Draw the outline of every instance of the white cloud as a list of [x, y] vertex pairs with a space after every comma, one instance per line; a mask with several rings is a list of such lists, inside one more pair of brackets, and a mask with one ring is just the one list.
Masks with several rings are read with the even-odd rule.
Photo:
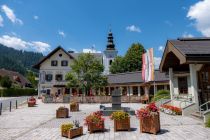
[[195, 21], [194, 25], [195, 24], [196, 29], [202, 33], [202, 35], [206, 36], [210, 36], [210, 13], [209, 15], [210, 7], [210, 0], [202, 0], [204, 1], [200, 1], [196, 3], [190, 7], [188, 13], [187, 12], [187, 16], [190, 20], [194, 20]]
[[33, 41], [32, 44], [33, 49], [38, 52], [46, 52], [50, 51], [50, 45], [46, 43], [38, 41]]
[[164, 46], [160, 46], [159, 45], [158, 50], [163, 52], [165, 47]]
[[14, 13], [12, 9], [11, 9], [6, 5], [2, 5], [1, 8], [2, 10], [6, 15], [11, 22], [20, 24], [21, 26], [23, 24], [22, 20], [18, 19]]
[[15, 36], [4, 35], [0, 37], [0, 43], [8, 47], [9, 47], [19, 50], [34, 51], [39, 52], [43, 52], [41, 53], [45, 52], [50, 51], [50, 45], [46, 43], [39, 41], [25, 41], [20, 38], [19, 38]]
[[154, 57], [155, 69], [159, 69], [159, 66], [161, 61], [161, 57]]
[[182, 34], [182, 37], [186, 38], [190, 38], [194, 37], [192, 34], [185, 32]]
[[66, 37], [66, 34], [62, 31], [58, 31], [58, 34], [62, 36], [62, 37]]
[[35, 15], [33, 18], [36, 20], [40, 19], [39, 18], [39, 17]]
[[83, 53], [101, 53], [101, 51], [98, 51], [94, 49], [83, 49]]
[[1, 15], [0, 16], [0, 27], [1, 27], [5, 26], [3, 24], [3, 19]]
[[127, 26], [126, 29], [127, 30], [131, 32], [136, 32], [140, 33], [141, 32], [140, 28], [134, 25], [129, 25], [131, 26]]

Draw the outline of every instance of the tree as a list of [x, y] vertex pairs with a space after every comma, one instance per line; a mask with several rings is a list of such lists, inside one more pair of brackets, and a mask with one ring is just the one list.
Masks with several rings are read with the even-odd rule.
[[139, 43], [133, 43], [126, 53], [124, 57], [119, 56], [115, 58], [113, 63], [112, 64], [110, 68], [110, 72], [114, 74], [117, 73], [137, 71], [140, 71], [142, 68], [142, 55], [145, 51], [144, 47]]
[[121, 56], [117, 56], [112, 63], [110, 68], [110, 72], [113, 74], [117, 73], [121, 73], [125, 71], [124, 58]]
[[28, 71], [27, 74], [26, 78], [27, 76], [27, 78], [31, 83], [34, 88], [36, 88], [38, 84], [38, 82], [39, 81], [35, 80], [36, 76], [34, 72], [30, 71]]
[[129, 49], [128, 50], [124, 58], [125, 60], [126, 65], [125, 66], [125, 71], [129, 71], [130, 72], [134, 71], [138, 71], [142, 70], [142, 55], [144, 52], [145, 51], [143, 46], [139, 43], [133, 43]]
[[68, 82], [67, 86], [70, 87], [77, 87], [81, 89], [85, 89], [85, 93], [89, 95], [90, 89], [97, 89], [101, 87], [106, 86], [107, 82], [107, 80], [102, 74], [104, 68], [102, 64], [99, 60], [89, 53], [85, 53], [87, 54], [80, 54], [77, 59], [74, 60], [71, 66], [72, 71], [70, 72], [66, 75], [66, 79]]
[[2, 77], [1, 77], [0, 81], [0, 85], [5, 88], [10, 88], [12, 86], [12, 82], [8, 76], [4, 76]]

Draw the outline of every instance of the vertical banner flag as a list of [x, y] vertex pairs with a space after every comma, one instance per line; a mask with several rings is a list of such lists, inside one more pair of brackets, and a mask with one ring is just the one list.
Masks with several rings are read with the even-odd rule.
[[146, 53], [142, 54], [142, 80], [145, 81], [145, 71], [146, 65], [145, 60], [146, 54], [144, 54]]
[[153, 48], [149, 48], [151, 49], [147, 50], [147, 52], [142, 55], [142, 80], [146, 82], [150, 81], [154, 81], [154, 59], [153, 52]]
[[154, 81], [154, 59], [153, 52], [153, 48], [150, 48], [149, 51], [149, 76], [148, 81]]

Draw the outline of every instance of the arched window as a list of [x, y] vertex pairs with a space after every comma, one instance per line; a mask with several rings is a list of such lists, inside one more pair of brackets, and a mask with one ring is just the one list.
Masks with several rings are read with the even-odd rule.
[[110, 60], [109, 63], [110, 66], [112, 64], [112, 60]]

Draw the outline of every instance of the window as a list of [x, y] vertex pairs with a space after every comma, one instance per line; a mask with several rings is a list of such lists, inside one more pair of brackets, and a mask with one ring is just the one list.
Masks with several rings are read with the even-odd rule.
[[57, 66], [58, 65], [58, 61], [56, 60], [52, 60], [51, 62], [51, 66]]
[[59, 57], [62, 57], [62, 54], [59, 54]]
[[187, 94], [188, 92], [188, 88], [187, 77], [178, 77], [178, 84], [179, 94]]
[[68, 61], [66, 60], [62, 60], [61, 62], [61, 66], [68, 66]]
[[50, 95], [50, 89], [47, 89], [46, 92], [47, 95]]
[[112, 60], [110, 60], [109, 63], [110, 66], [112, 64]]
[[63, 76], [61, 75], [63, 74], [57, 74], [56, 77], [57, 82], [58, 81], [62, 81]]
[[45, 80], [49, 82], [52, 81], [53, 75], [51, 74], [46, 74], [45, 76]]

